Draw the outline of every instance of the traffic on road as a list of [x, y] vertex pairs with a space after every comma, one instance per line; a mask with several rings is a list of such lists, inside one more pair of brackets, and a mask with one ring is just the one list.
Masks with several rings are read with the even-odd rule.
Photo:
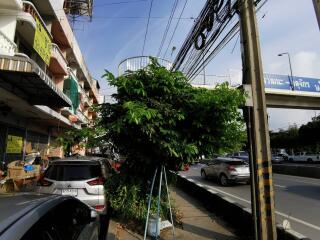
[[[278, 174], [273, 174], [275, 195], [276, 219], [278, 224], [282, 224], [284, 220], [289, 220], [292, 229], [312, 239], [318, 239], [320, 235], [320, 179], [316, 179]], [[226, 197], [230, 198], [247, 208], [251, 209], [251, 203], [250, 186], [245, 183], [247, 182], [238, 183], [234, 183], [227, 186], [223, 185], [220, 181], [214, 178], [210, 179], [206, 179], [204, 175], [201, 176], [201, 171], [208, 166], [200, 163], [191, 166], [188, 171], [183, 171], [179, 173], [197, 184], [198, 184], [215, 191]]]

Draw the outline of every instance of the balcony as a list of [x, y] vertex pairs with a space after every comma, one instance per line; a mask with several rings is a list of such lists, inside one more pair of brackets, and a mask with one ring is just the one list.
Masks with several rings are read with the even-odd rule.
[[78, 122], [79, 121], [81, 123], [86, 123], [84, 124], [88, 123], [88, 119], [85, 115], [85, 114], [80, 111], [77, 111]]
[[0, 88], [3, 88], [28, 101], [32, 105], [45, 105], [51, 107], [57, 108], [65, 106], [71, 106], [71, 101], [64, 93], [60, 91], [52, 80], [34, 61], [27, 57], [22, 56], [10, 56], [0, 55], [0, 78], [4, 80], [0, 82]]
[[0, 54], [2, 55], [15, 56], [13, 55], [17, 52], [17, 48], [16, 44], [12, 41], [0, 30]]
[[17, 16], [17, 23], [16, 30], [23, 39], [29, 46], [33, 46], [34, 45], [34, 41], [35, 33], [37, 26], [36, 19], [38, 19], [41, 25], [51, 40], [52, 40], [52, 36], [38, 11], [35, 6], [31, 2], [27, 1], [22, 1], [23, 5], [23, 12], [20, 12]]
[[90, 100], [87, 94], [83, 89], [81, 93], [82, 98], [81, 98], [83, 103], [85, 107], [92, 106], [90, 104]]
[[54, 74], [67, 75], [68, 73], [68, 64], [63, 54], [57, 44], [53, 43], [52, 42], [51, 60], [50, 58], [49, 70]]
[[8, 1], [9, 0], [5, 1], [0, 1], [0, 9], [13, 10], [21, 10], [22, 8], [22, 4], [21, 0], [12, 0]]

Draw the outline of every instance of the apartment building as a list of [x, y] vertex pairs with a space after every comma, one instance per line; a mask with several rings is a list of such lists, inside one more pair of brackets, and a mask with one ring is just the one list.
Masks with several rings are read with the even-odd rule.
[[[38, 151], [43, 155], [48, 154], [57, 156], [62, 154], [61, 148], [55, 148], [54, 139], [65, 131], [72, 128], [80, 128], [95, 119], [98, 115], [89, 107], [99, 102], [99, 84], [91, 76], [67, 17], [67, 13], [77, 11], [74, 4], [70, 6], [70, 0], [0, 0], [0, 164], [0, 168], [12, 161], [24, 159], [25, 154], [34, 151]], [[92, 9], [92, 1], [78, 1]]]

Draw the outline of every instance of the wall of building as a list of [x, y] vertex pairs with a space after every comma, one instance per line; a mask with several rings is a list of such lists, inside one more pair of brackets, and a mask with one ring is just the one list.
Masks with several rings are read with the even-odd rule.
[[13, 13], [15, 15], [11, 16], [7, 16], [10, 14], [2, 15], [0, 15], [0, 31], [4, 33], [13, 43], [16, 29], [16, 12], [15, 14]]

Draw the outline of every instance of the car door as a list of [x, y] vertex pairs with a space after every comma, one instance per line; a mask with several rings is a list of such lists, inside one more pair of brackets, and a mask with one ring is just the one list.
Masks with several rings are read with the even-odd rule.
[[209, 176], [215, 178], [217, 177], [217, 174], [220, 161], [216, 160], [215, 160], [211, 162], [209, 166], [210, 171], [209, 172]]
[[71, 198], [62, 202], [50, 209], [48, 211], [44, 216], [39, 219], [21, 239], [22, 240], [82, 240], [86, 239], [91, 240], [98, 240], [99, 226], [98, 219], [91, 219], [91, 210], [88, 206], [81, 202], [73, 198]]

